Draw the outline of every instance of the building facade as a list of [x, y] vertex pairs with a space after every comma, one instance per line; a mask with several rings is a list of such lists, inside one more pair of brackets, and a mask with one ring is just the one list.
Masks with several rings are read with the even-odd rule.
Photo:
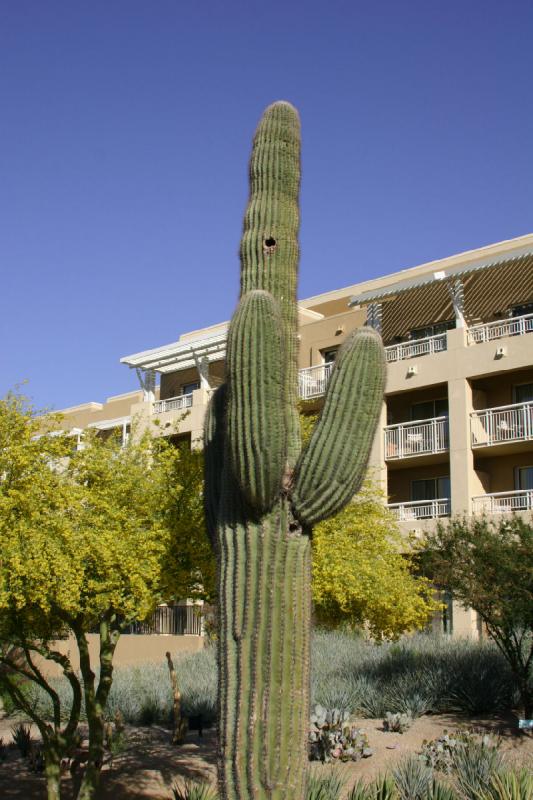
[[[389, 498], [389, 507], [405, 531], [421, 532], [438, 519], [457, 514], [504, 514], [516, 512], [530, 517], [533, 510], [533, 334], [533, 273], [533, 233], [303, 300], [299, 303], [300, 349], [299, 391], [306, 408], [319, 410], [339, 346], [353, 329], [369, 323], [382, 333], [388, 366], [386, 394], [369, 465]], [[105, 405], [89, 404], [64, 411], [66, 425], [81, 428], [91, 424], [105, 431], [121, 426], [126, 439], [133, 417], [160, 435], [175, 435], [201, 447], [203, 421], [210, 394], [223, 380], [228, 322], [183, 334], [177, 342], [122, 358], [121, 362], [138, 372], [141, 390], [109, 400]], [[471, 613], [454, 609], [454, 632], [475, 633], [477, 622]]]

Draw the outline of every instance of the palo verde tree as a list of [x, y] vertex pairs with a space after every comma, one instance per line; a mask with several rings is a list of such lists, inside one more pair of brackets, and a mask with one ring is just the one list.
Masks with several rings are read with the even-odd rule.
[[[169, 599], [170, 586], [183, 597], [198, 590], [203, 581], [201, 551], [194, 569], [186, 570], [190, 559], [177, 557], [183, 543], [203, 539], [202, 475], [197, 462], [191, 464], [187, 454], [150, 435], [132, 436], [125, 448], [113, 437], [104, 441], [94, 432], [86, 432], [82, 449], [73, 452], [68, 435], [46, 435], [61, 423], [57, 418], [36, 418], [20, 397], [10, 396], [0, 401], [0, 657], [2, 686], [39, 727], [44, 745], [49, 799], [57, 800], [60, 791], [59, 762], [75, 742], [81, 704], [85, 706], [89, 730], [89, 755], [78, 797], [82, 800], [95, 797], [104, 755], [104, 727], [106, 703], [112, 683], [114, 651], [122, 631], [132, 621], [145, 619], [158, 602]], [[42, 659], [54, 661], [71, 685], [72, 700], [68, 708], [61, 708], [61, 698], [45, 675], [50, 674]], [[51, 713], [27, 700], [28, 680], [48, 697]], [[99, 632], [97, 658], [91, 657], [89, 633]], [[82, 676], [81, 682], [66, 651], [76, 652]], [[57, 644], [59, 636], [68, 637], [68, 649]], [[175, 575], [179, 574], [183, 585], [176, 586]]]
[[533, 525], [514, 514], [508, 517], [492, 520], [485, 517], [457, 518], [446, 524], [439, 524], [435, 532], [428, 534], [423, 559], [427, 573], [436, 583], [450, 590], [458, 600], [478, 613], [489, 634], [506, 659], [517, 681], [525, 718], [531, 719], [533, 715]]
[[297, 285], [300, 163], [300, 126], [297, 111], [287, 102], [278, 102], [266, 109], [255, 135], [250, 165], [250, 193], [241, 245], [241, 300], [229, 327], [227, 351], [227, 381], [212, 398], [205, 425], [206, 515], [219, 566], [219, 784], [223, 800], [303, 800], [306, 784], [306, 742], [309, 714], [309, 652], [311, 597], [311, 534], [314, 524], [337, 513], [355, 494], [364, 475], [382, 401], [385, 371], [382, 343], [376, 332], [365, 328], [349, 336], [339, 352], [319, 422], [305, 448], [301, 448], [298, 413], [297, 358]]
[[363, 627], [377, 640], [398, 638], [401, 634], [423, 628], [442, 605], [434, 600], [434, 591], [428, 579], [418, 574], [417, 557], [420, 543], [406, 538], [399, 529], [396, 521], [385, 505], [383, 497], [374, 483], [367, 479], [356, 497], [336, 516], [323, 521], [316, 526], [313, 533], [313, 568], [312, 591], [315, 619], [329, 628], [342, 624]]

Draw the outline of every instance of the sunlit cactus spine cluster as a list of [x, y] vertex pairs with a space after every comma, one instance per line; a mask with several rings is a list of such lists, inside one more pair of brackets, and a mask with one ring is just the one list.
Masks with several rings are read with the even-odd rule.
[[227, 380], [212, 397], [205, 427], [206, 473], [206, 516], [219, 567], [219, 785], [223, 800], [301, 800], [305, 797], [309, 714], [309, 651], [311, 604], [310, 546], [312, 525], [338, 512], [358, 490], [364, 475], [382, 403], [385, 369], [381, 338], [367, 327], [349, 336], [340, 350], [318, 424], [307, 446], [301, 450], [298, 403], [297, 271], [299, 256], [300, 123], [296, 110], [287, 102], [278, 102], [267, 108], [256, 131], [250, 165], [250, 193], [241, 245], [241, 299], [228, 331]]

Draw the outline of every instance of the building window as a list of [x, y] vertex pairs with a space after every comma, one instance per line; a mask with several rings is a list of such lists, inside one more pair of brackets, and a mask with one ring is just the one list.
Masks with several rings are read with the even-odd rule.
[[453, 597], [451, 592], [447, 590], [442, 592], [441, 600], [443, 604], [442, 618], [443, 630], [444, 634], [453, 635]]
[[199, 382], [193, 382], [191, 383], [183, 384], [181, 387], [181, 394], [184, 395], [188, 395], [193, 393], [193, 391], [197, 390], [201, 387]]
[[526, 315], [533, 314], [533, 302], [528, 303], [514, 306], [513, 306], [511, 310], [511, 316], [516, 317]]
[[533, 383], [524, 383], [526, 384], [514, 385], [513, 388], [513, 403], [533, 402]]
[[450, 320], [440, 323], [438, 323], [409, 331], [409, 338], [412, 340], [422, 339], [442, 334], [446, 332], [447, 330], [455, 328], [455, 320]]
[[533, 490], [533, 466], [528, 466], [524, 467], [519, 467], [515, 468], [515, 489], [518, 491], [529, 491]]
[[450, 480], [449, 476], [435, 477], [437, 478], [415, 480], [411, 481], [411, 501], [415, 502], [418, 501], [430, 500], [447, 499], [450, 497]]
[[410, 416], [412, 421], [430, 419], [443, 416], [448, 417], [448, 402], [447, 398], [440, 398], [434, 400], [426, 401], [413, 404], [411, 406]]
[[333, 348], [335, 349], [330, 349], [321, 351], [322, 357], [325, 364], [335, 363], [335, 361], [338, 350], [338, 348]]

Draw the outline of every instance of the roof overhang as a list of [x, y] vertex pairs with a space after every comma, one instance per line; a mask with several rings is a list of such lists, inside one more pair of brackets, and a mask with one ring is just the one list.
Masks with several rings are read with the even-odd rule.
[[122, 426], [131, 423], [131, 416], [123, 416], [125, 417], [114, 418], [114, 419], [98, 421], [89, 423], [87, 427], [92, 428], [99, 430], [110, 430], [114, 428]]
[[358, 305], [364, 305], [377, 302], [384, 302], [396, 298], [399, 294], [443, 281], [450, 282], [470, 275], [480, 271], [485, 270], [519, 261], [533, 255], [533, 248], [531, 244], [519, 249], [515, 249], [510, 253], [504, 253], [497, 257], [487, 258], [450, 268], [436, 271], [406, 280], [402, 280], [377, 289], [364, 292], [351, 298], [349, 303], [351, 307]]
[[227, 327], [223, 331], [216, 334], [187, 341], [182, 340], [165, 346], [121, 358], [120, 362], [127, 365], [131, 368], [156, 371], [162, 374], [186, 369], [197, 366], [199, 362], [207, 359], [208, 362], [221, 360], [225, 359], [226, 349]]

